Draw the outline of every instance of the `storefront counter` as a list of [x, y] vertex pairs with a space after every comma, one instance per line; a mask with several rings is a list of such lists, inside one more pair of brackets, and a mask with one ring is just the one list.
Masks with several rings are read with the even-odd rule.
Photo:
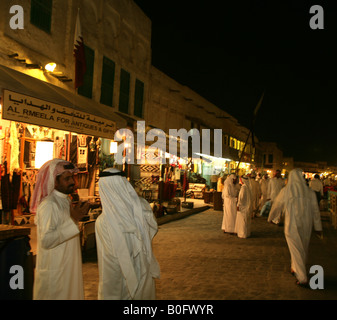
[[[0, 290], [0, 300], [31, 300], [33, 293], [33, 285], [34, 273], [33, 256], [31, 251], [29, 234], [30, 236], [30, 228], [20, 227], [8, 225], [0, 225], [0, 283], [1, 281]], [[15, 276], [19, 278], [15, 282], [15, 286], [17, 285], [21, 287], [17, 289], [10, 286], [11, 280]], [[20, 284], [19, 277], [21, 271], [23, 278]]]
[[29, 236], [30, 234], [30, 228], [26, 227], [22, 227], [9, 225], [2, 225], [4, 224], [0, 225], [0, 241], [9, 239], [14, 238], [25, 236]]
[[214, 191], [213, 196], [213, 202], [214, 210], [220, 211], [223, 210], [223, 205], [222, 192], [220, 192]]
[[218, 210], [219, 211], [223, 210], [223, 205], [222, 192], [212, 191], [207, 191], [203, 193], [204, 203], [213, 203], [213, 206], [214, 210]]
[[213, 203], [213, 191], [206, 191], [203, 193], [204, 203]]

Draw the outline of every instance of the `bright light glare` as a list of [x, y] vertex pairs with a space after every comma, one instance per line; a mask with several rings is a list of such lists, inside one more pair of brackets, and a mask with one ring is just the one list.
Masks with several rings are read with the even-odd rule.
[[37, 169], [41, 168], [44, 163], [48, 161], [53, 159], [53, 147], [54, 143], [51, 141], [37, 141], [36, 146], [35, 166], [36, 170]]
[[111, 141], [110, 144], [110, 154], [112, 154], [117, 153], [117, 142], [113, 141]]
[[56, 63], [49, 63], [45, 66], [45, 70], [49, 71], [50, 72], [54, 72], [54, 71], [56, 67]]

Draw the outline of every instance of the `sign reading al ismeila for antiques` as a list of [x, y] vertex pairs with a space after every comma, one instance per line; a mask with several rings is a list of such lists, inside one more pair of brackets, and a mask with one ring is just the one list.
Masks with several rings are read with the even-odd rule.
[[3, 98], [2, 117], [4, 119], [27, 123], [67, 131], [110, 139], [112, 139], [116, 128], [114, 122], [91, 114], [42, 100], [22, 94], [7, 90], [4, 90]]

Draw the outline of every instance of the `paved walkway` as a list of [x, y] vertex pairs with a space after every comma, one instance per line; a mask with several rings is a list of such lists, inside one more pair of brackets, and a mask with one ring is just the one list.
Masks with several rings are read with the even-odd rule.
[[[188, 216], [185, 218], [160, 225], [153, 244], [154, 252], [161, 267], [161, 278], [156, 280], [157, 300], [300, 300], [333, 300], [337, 299], [337, 230], [333, 229], [330, 223], [323, 221], [324, 233], [324, 240], [320, 240], [313, 234], [310, 246], [308, 268], [313, 265], [321, 265], [324, 270], [324, 290], [305, 289], [295, 285], [295, 279], [290, 273], [290, 256], [283, 232], [283, 228], [267, 223], [266, 218], [257, 218], [252, 221], [252, 236], [247, 239], [240, 239], [232, 235], [224, 234], [221, 230], [222, 212], [211, 209]], [[85, 287], [85, 299], [97, 300], [97, 287], [98, 273], [96, 255], [94, 250], [85, 254], [83, 268]]]

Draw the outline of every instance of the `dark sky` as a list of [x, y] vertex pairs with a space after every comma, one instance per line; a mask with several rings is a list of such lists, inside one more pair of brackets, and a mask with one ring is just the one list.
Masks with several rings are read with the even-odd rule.
[[[326, 161], [331, 165], [337, 165], [337, 7], [334, 2], [301, 0], [284, 1], [270, 0], [253, 1], [173, 0], [168, 1], [150, 0], [134, 0], [152, 22], [152, 64], [157, 68], [180, 83], [189, 87], [208, 100], [232, 115], [244, 126], [250, 127], [253, 111], [261, 95], [265, 90], [265, 97], [256, 119], [255, 133], [260, 141], [276, 141], [286, 156], [293, 156], [295, 161]], [[321, 5], [324, 11], [324, 29], [312, 30], [308, 24], [312, 16], [309, 11], [312, 5]]]

